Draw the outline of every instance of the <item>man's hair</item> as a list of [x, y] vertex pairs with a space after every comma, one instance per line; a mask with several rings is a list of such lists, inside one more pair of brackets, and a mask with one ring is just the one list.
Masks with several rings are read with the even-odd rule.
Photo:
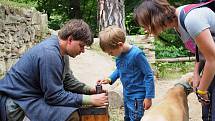
[[73, 19], [69, 21], [60, 29], [60, 31], [58, 33], [59, 38], [63, 40], [65, 40], [69, 38], [70, 37], [74, 40], [78, 40], [82, 41], [88, 46], [90, 46], [93, 42], [92, 34], [89, 26], [87, 23], [80, 19], [81, 20], [77, 19]]
[[99, 44], [102, 50], [104, 51], [112, 49], [115, 49], [119, 47], [118, 43], [121, 42], [123, 42], [124, 44], [126, 36], [124, 30], [116, 26], [110, 26], [106, 28], [100, 32], [99, 33], [99, 40], [100, 38]]
[[157, 36], [161, 31], [165, 30], [166, 26], [167, 28], [166, 24], [169, 23], [173, 22], [176, 18], [177, 21], [177, 17], [175, 14], [175, 8], [169, 4], [167, 0], [144, 0], [134, 11], [134, 19], [136, 22], [136, 23], [145, 28], [148, 33], [149, 34], [153, 34]]

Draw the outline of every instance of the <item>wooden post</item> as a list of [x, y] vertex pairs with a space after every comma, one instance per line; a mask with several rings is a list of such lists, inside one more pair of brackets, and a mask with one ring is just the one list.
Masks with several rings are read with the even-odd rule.
[[109, 121], [108, 108], [107, 106], [103, 106], [101, 107], [83, 107], [79, 109], [80, 117], [81, 117], [81, 121]]

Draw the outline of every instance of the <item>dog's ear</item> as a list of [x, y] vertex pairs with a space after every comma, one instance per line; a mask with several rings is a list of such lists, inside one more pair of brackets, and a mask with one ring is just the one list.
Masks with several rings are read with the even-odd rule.
[[193, 76], [191, 77], [189, 77], [187, 81], [188, 81], [189, 85], [191, 85], [193, 88]]
[[188, 82], [189, 85], [193, 86], [193, 79], [194, 75], [193, 77], [193, 72], [188, 72], [190, 73], [186, 73], [186, 74], [182, 76], [180, 80], [183, 81]]

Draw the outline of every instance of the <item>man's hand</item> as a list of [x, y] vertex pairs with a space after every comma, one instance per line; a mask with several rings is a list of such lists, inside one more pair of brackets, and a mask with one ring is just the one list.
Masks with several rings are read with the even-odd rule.
[[152, 99], [149, 99], [145, 98], [143, 102], [144, 108], [144, 110], [147, 110], [151, 107], [152, 103]]
[[102, 94], [97, 94], [91, 95], [90, 100], [91, 98], [90, 102], [92, 105], [97, 106], [104, 106], [108, 105], [108, 95], [107, 97], [106, 93], [100, 93]]
[[90, 94], [96, 94], [96, 89], [95, 88], [91, 88], [90, 90]]

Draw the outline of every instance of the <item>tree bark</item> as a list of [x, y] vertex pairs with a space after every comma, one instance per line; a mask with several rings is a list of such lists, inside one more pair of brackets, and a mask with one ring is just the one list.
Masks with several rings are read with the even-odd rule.
[[124, 4], [124, 0], [99, 0], [99, 6], [98, 4], [99, 8], [99, 13], [98, 17], [99, 25], [99, 29], [100, 31], [104, 29], [104, 28], [109, 26], [112, 25], [116, 25], [125, 30], [125, 24], [124, 20], [125, 22]]
[[68, 2], [69, 6], [68, 4], [68, 12], [69, 18], [73, 18], [80, 19], [81, 18], [80, 5], [80, 0], [72, 0]]

